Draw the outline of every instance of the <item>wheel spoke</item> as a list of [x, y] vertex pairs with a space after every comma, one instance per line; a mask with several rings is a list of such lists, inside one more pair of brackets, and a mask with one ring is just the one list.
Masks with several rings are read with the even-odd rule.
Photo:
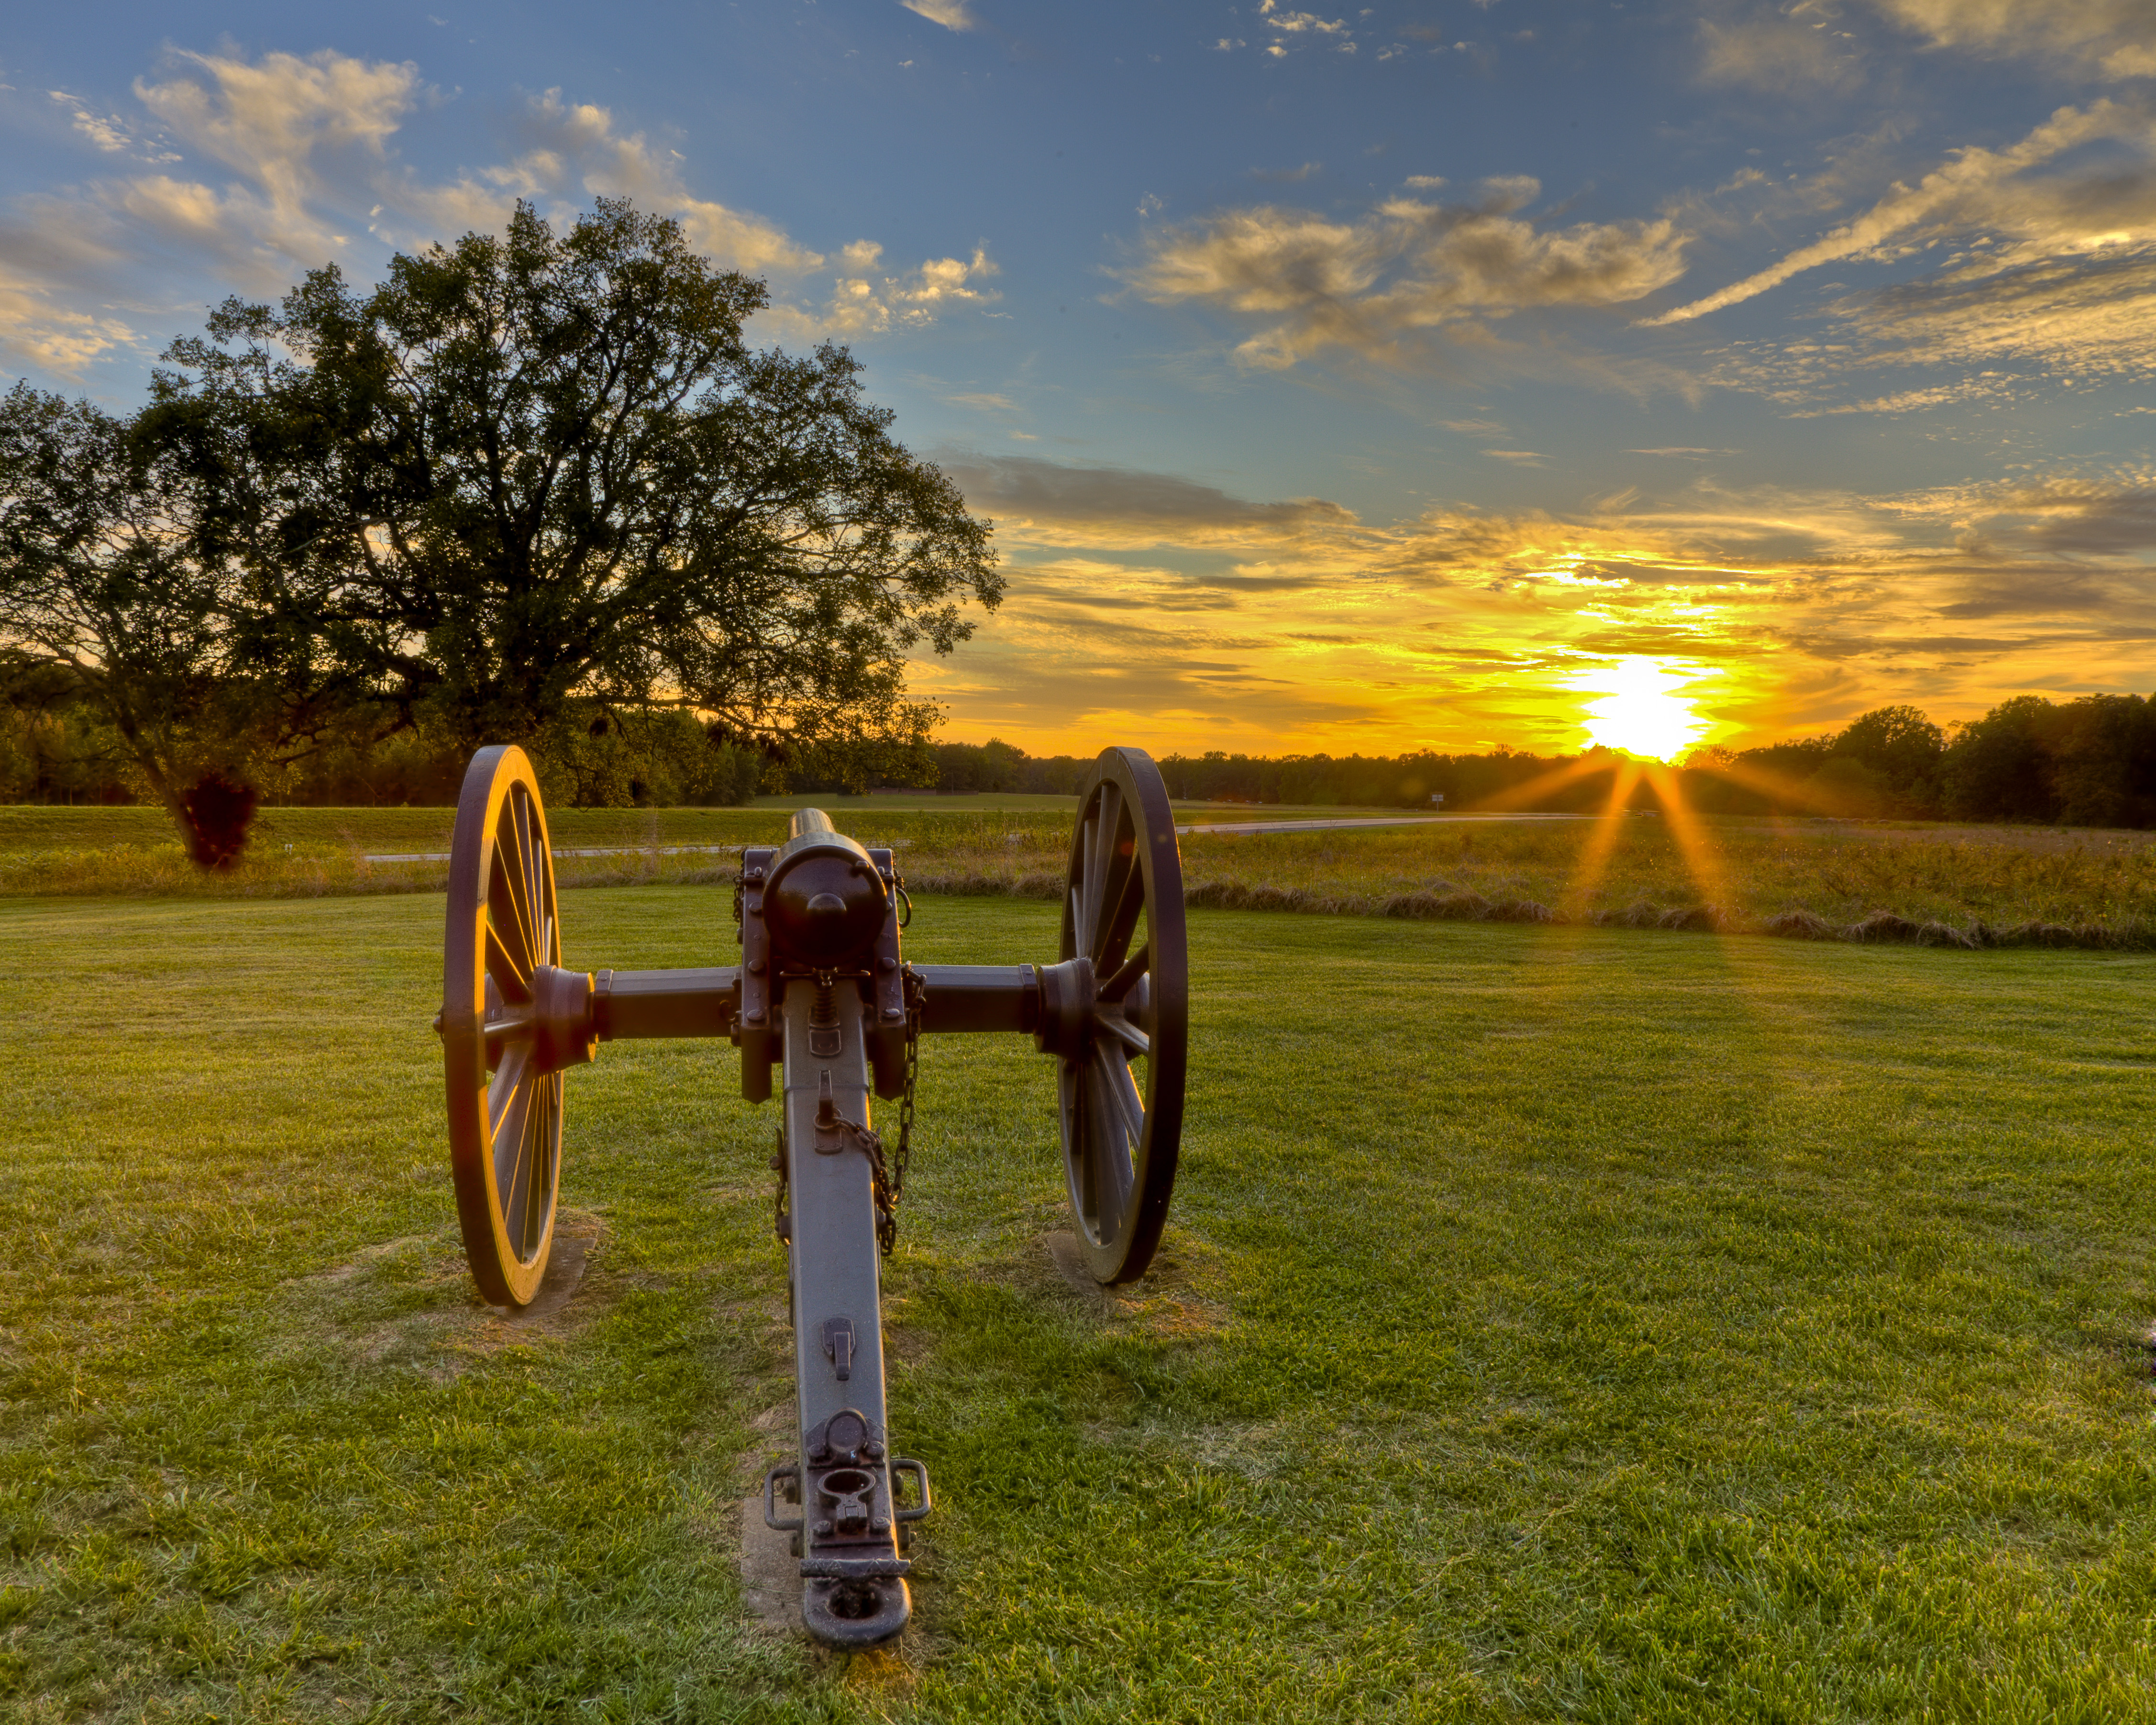
[[544, 1228], [546, 1209], [552, 1186], [552, 1162], [560, 1108], [560, 1076], [557, 1073], [541, 1081], [536, 1091], [531, 1144], [526, 1162], [526, 1184], [516, 1245], [520, 1257], [526, 1257], [535, 1250]]
[[1114, 878], [1122, 809], [1119, 789], [1111, 783], [1101, 784], [1097, 816], [1089, 837], [1086, 875], [1087, 918], [1085, 936], [1077, 950], [1081, 955], [1096, 956]]
[[1150, 1040], [1143, 1031], [1132, 1025], [1119, 1014], [1096, 1009], [1092, 1015], [1092, 1021], [1097, 1030], [1120, 1041], [1135, 1055], [1145, 1055], [1150, 1053]]
[[1096, 946], [1092, 953], [1097, 970], [1118, 963], [1127, 946], [1145, 905], [1142, 869], [1134, 855], [1119, 882], [1113, 910], [1096, 927]]
[[1072, 927], [1075, 954], [1091, 951], [1091, 914], [1096, 894], [1092, 883], [1092, 861], [1097, 814], [1089, 814], [1081, 824], [1081, 839], [1076, 848], [1076, 878], [1070, 885]]
[[490, 1141], [498, 1143], [511, 1108], [520, 1106], [520, 1098], [528, 1094], [531, 1045], [527, 1040], [512, 1044], [488, 1086], [487, 1122]]
[[556, 963], [552, 906], [547, 889], [549, 875], [548, 858], [536, 812], [527, 796], [520, 793], [516, 800], [523, 834], [528, 911], [527, 924], [534, 936], [533, 954], [536, 963]]
[[527, 858], [516, 821], [513, 798], [496, 829], [487, 900], [489, 921], [501, 930], [505, 944], [519, 955], [521, 969], [526, 973], [540, 959], [528, 910], [530, 894], [526, 873]]
[[528, 1211], [537, 1139], [544, 1129], [545, 1102], [543, 1081], [531, 1086], [531, 1098], [520, 1117], [509, 1176], [500, 1182], [504, 1224], [512, 1252], [521, 1259], [525, 1253], [529, 1218]]
[[503, 853], [496, 851], [495, 878], [491, 884], [486, 903], [486, 921], [490, 939], [500, 945], [515, 976], [527, 979], [536, 962], [531, 937]]
[[506, 1002], [523, 1004], [531, 999], [531, 973], [511, 946], [504, 942], [499, 928], [490, 916], [485, 927], [485, 968]]
[[1121, 1061], [1111, 1063], [1096, 1058], [1087, 1062], [1087, 1070], [1095, 1096], [1100, 1104], [1089, 1139], [1095, 1159], [1094, 1181], [1099, 1232], [1103, 1242], [1113, 1239], [1121, 1230], [1134, 1176], [1129, 1142], [1116, 1106], [1109, 1065], [1122, 1070]]
[[495, 1195], [506, 1227], [514, 1230], [518, 1181], [534, 1111], [530, 1045], [516, 1046], [495, 1076], [489, 1096], [490, 1155], [495, 1173]]
[[1104, 983], [1096, 988], [1096, 999], [1111, 1002], [1120, 1001], [1144, 975], [1149, 966], [1149, 945], [1142, 945], [1136, 952], [1126, 958], [1119, 968]]
[[1145, 1125], [1144, 1105], [1127, 1065], [1123, 1060], [1100, 1059], [1096, 1063], [1101, 1068], [1103, 1081], [1122, 1126], [1127, 1132], [1132, 1148], [1142, 1142]]

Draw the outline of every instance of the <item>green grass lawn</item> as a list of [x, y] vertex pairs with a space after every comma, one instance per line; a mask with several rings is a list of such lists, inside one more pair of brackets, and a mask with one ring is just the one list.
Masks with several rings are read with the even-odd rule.
[[[1039, 1242], [1064, 1222], [1047, 1065], [1019, 1040], [939, 1040], [924, 1050], [919, 1143], [889, 1291], [896, 1440], [934, 1469], [939, 1507], [918, 1549], [917, 1629], [901, 1654], [843, 1660], [750, 1626], [740, 1603], [737, 1519], [788, 1393], [782, 1266], [769, 1232], [771, 1111], [742, 1105], [723, 1045], [626, 1045], [573, 1076], [563, 1194], [571, 1228], [598, 1240], [584, 1286], [557, 1318], [513, 1326], [475, 1305], [460, 1265], [428, 1019], [438, 988], [439, 899], [0, 901], [0, 951], [13, 983], [0, 1206], [14, 1262], [0, 1286], [0, 1711], [13, 1720], [1151, 1720], [1539, 1718], [2121, 1720], [2156, 1712], [2156, 1404], [2141, 1343], [2156, 1307], [2148, 1246], [2151, 957], [1848, 947], [1636, 932], [1196, 913], [1193, 1111], [1163, 1255], [1132, 1299], [1103, 1305], [1064, 1284]], [[725, 889], [665, 887], [567, 895], [571, 961], [636, 966], [728, 960]], [[1055, 908], [1019, 900], [924, 901], [908, 950], [961, 963], [1051, 956]]]

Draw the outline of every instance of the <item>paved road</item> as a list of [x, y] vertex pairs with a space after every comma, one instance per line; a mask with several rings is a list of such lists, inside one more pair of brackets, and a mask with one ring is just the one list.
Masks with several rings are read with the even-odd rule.
[[[1365, 828], [1389, 828], [1479, 822], [1566, 821], [1596, 819], [1590, 815], [1552, 813], [1453, 814], [1450, 815], [1329, 819], [1178, 825], [1178, 834], [1245, 835]], [[645, 845], [616, 847], [568, 849], [556, 847], [552, 854], [558, 857], [593, 857], [652, 854], [653, 847]], [[451, 853], [366, 854], [365, 860], [371, 863], [447, 861]], [[670, 845], [656, 847], [659, 855], [735, 854], [743, 847], [737, 844], [721, 845]]]
[[[591, 857], [650, 854], [654, 848], [647, 845], [604, 848], [552, 848], [551, 854], [557, 857]], [[364, 854], [364, 860], [371, 863], [398, 862], [444, 861], [450, 860], [451, 852], [433, 853]], [[737, 854], [744, 846], [736, 844], [720, 845], [672, 845], [655, 847], [660, 855], [704, 854]]]
[[1523, 813], [1517, 814], [1485, 814], [1435, 816], [1322, 819], [1285, 821], [1181, 825], [1175, 829], [1179, 834], [1246, 835], [1360, 828], [1384, 828], [1458, 824], [1466, 822], [1563, 821], [1595, 819], [1589, 815], [1556, 813]]

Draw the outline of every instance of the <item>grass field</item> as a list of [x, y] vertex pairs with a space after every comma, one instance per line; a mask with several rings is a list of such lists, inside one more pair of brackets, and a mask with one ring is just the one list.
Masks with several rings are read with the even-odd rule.
[[[840, 1660], [749, 1626], [740, 1600], [737, 1519], [787, 1394], [783, 1284], [769, 1229], [768, 1112], [741, 1104], [723, 1045], [626, 1045], [572, 1078], [565, 1225], [594, 1246], [583, 1286], [556, 1318], [513, 1325], [475, 1304], [459, 1264], [428, 1018], [438, 987], [439, 899], [6, 901], [0, 942], [16, 983], [0, 1201], [16, 1264], [0, 1286], [1, 1712], [20, 1720], [2128, 1719], [2156, 1712], [2156, 1412], [2143, 1345], [2156, 1299], [2147, 1242], [2149, 957], [1652, 938], [1625, 931], [1195, 913], [1193, 1112], [1163, 1258], [1132, 1300], [1101, 1305], [1064, 1284], [1039, 1242], [1064, 1221], [1045, 1064], [1019, 1041], [943, 1040], [924, 1050], [920, 1141], [889, 1292], [896, 1433], [935, 1470], [939, 1507], [919, 1550], [918, 1628], [901, 1656]], [[567, 896], [571, 958], [629, 966], [726, 961], [722, 891], [659, 886]], [[908, 945], [917, 958], [984, 962], [1050, 954], [1051, 906], [984, 898], [924, 901]]]
[[[1402, 828], [1226, 837], [1201, 829], [1252, 813], [1224, 805], [1178, 805], [1178, 816], [1200, 824], [1182, 844], [1189, 899], [1200, 906], [1460, 921], [1552, 922], [1984, 946], [2036, 945], [2156, 950], [2156, 834], [2125, 831], [1736, 819], [1697, 824], [1693, 844], [1662, 819], [1487, 821], [1472, 817]], [[447, 809], [270, 809], [241, 866], [223, 875], [194, 869], [172, 839], [150, 840], [151, 810], [0, 809], [0, 895], [264, 897], [439, 891], [448, 872], [444, 860], [370, 861], [369, 856], [445, 851], [453, 816]], [[869, 844], [891, 844], [915, 890], [951, 894], [1060, 899], [1067, 869], [1070, 804], [1015, 810], [893, 808], [871, 798], [833, 804], [839, 821]], [[727, 883], [737, 870], [734, 847], [783, 839], [788, 810], [761, 807], [743, 810], [560, 810], [550, 816], [560, 880], [568, 886]]]

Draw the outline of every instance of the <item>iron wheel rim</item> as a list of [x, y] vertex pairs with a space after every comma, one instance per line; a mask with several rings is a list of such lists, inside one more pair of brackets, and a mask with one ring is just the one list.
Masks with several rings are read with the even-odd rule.
[[465, 776], [453, 841], [445, 926], [442, 1029], [449, 1131], [459, 1219], [468, 1260], [482, 1295], [491, 1303], [521, 1307], [536, 1296], [549, 1258], [558, 1191], [563, 1075], [558, 1070], [535, 1075], [536, 1039], [531, 1029], [534, 970], [560, 960], [557, 903], [543, 810], [532, 764], [521, 748], [505, 745], [479, 751]]
[[1142, 1276], [1154, 1255], [1168, 1213], [1179, 1147], [1188, 1048], [1188, 957], [1181, 873], [1173, 814], [1158, 768], [1141, 750], [1112, 747], [1100, 755], [1081, 793], [1062, 909], [1060, 957], [1091, 959], [1097, 994], [1091, 1029], [1081, 1055], [1058, 1059], [1058, 1112], [1066, 1182], [1076, 1236], [1096, 1281], [1109, 1285]]

